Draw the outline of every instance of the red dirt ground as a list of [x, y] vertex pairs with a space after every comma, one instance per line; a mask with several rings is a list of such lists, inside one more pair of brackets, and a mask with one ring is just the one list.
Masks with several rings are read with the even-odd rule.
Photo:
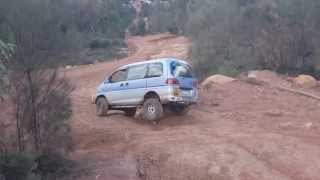
[[[213, 179], [222, 180], [287, 180], [320, 180], [320, 101], [283, 91], [274, 88], [271, 83], [288, 85], [284, 79], [273, 78], [270, 85], [254, 85], [239, 80], [228, 84], [216, 86], [208, 90], [201, 90], [200, 101], [199, 105], [193, 107], [189, 115], [183, 117], [168, 115], [161, 121], [159, 125], [155, 126], [137, 118], [129, 118], [116, 111], [112, 112], [106, 117], [95, 117], [95, 107], [90, 102], [90, 97], [99, 83], [109, 74], [119, 66], [136, 61], [166, 56], [186, 58], [190, 43], [185, 37], [178, 37], [165, 34], [144, 37], [130, 37], [128, 41], [130, 48], [136, 50], [127, 58], [99, 64], [78, 67], [71, 69], [65, 70], [65, 74], [77, 88], [72, 95], [74, 113], [71, 122], [75, 151], [70, 156], [80, 164], [75, 171], [73, 179], [86, 180], [169, 180], [209, 180]], [[0, 103], [0, 127], [5, 128], [10, 126], [8, 118], [12, 112], [5, 103]], [[314, 89], [308, 92], [319, 94], [319, 89]]]
[[129, 38], [130, 47], [136, 49], [135, 53], [124, 59], [66, 70], [66, 75], [76, 86], [76, 90], [72, 95], [74, 110], [72, 121], [73, 138], [75, 143], [75, 151], [71, 157], [81, 164], [73, 179], [88, 180], [134, 180], [138, 179], [153, 180], [167, 179], [178, 180], [203, 180], [207, 179], [228, 180], [287, 180], [320, 180], [320, 101], [278, 90], [267, 85], [254, 85], [239, 81], [224, 85], [215, 86], [210, 90], [202, 90], [200, 104], [192, 108], [190, 114], [184, 117], [172, 116], [166, 116], [157, 127], [137, 118], [129, 118], [116, 111], [105, 117], [95, 117], [95, 106], [90, 104], [90, 97], [99, 83], [118, 66], [136, 61], [166, 56], [186, 58], [190, 43], [186, 38], [173, 36], [165, 34], [150, 36]]

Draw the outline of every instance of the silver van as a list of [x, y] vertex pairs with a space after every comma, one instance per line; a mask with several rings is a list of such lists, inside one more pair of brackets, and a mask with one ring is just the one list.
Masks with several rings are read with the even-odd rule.
[[144, 119], [157, 122], [162, 117], [164, 108], [167, 108], [178, 114], [185, 114], [187, 111], [190, 105], [196, 103], [198, 95], [197, 84], [197, 80], [194, 76], [191, 65], [184, 61], [172, 58], [167, 58], [161, 59], [152, 60], [126, 65], [118, 69], [105, 79], [97, 89], [96, 94], [93, 98], [93, 103], [96, 104], [96, 114], [99, 116], [103, 116], [107, 114], [108, 110], [123, 110], [127, 116], [134, 116], [138, 107], [142, 107]]

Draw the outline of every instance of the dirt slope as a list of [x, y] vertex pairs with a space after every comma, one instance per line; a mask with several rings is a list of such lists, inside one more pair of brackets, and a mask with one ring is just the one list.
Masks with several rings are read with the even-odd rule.
[[144, 179], [149, 180], [172, 179], [205, 179], [234, 180], [277, 179], [282, 180], [290, 179], [295, 180], [320, 180], [320, 119], [320, 102], [309, 98], [280, 91], [266, 85], [259, 86], [237, 81], [221, 86], [216, 86], [211, 90], [202, 90], [200, 104], [194, 107], [189, 115], [184, 117], [167, 116], [157, 127], [138, 119], [127, 118], [118, 112], [112, 112], [108, 117], [95, 117], [94, 105], [90, 105], [90, 96], [96, 87], [105, 76], [120, 65], [151, 58], [171, 56], [185, 58], [190, 43], [184, 38], [163, 34], [154, 36], [140, 37], [132, 37], [129, 41], [130, 47], [136, 50], [130, 57], [121, 60], [66, 70], [66, 74], [77, 87], [73, 94], [74, 114], [72, 118], [72, 127], [75, 146], [75, 151], [72, 155], [81, 165], [76, 173], [75, 179], [91, 180], [113, 180]]

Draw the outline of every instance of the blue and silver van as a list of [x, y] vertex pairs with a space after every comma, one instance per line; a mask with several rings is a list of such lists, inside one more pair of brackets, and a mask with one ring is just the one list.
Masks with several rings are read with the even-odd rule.
[[167, 58], [163, 59], [159, 59], [130, 64], [119, 68], [103, 81], [97, 89], [96, 94], [93, 98], [93, 103], [96, 104], [96, 112], [98, 116], [103, 116], [107, 114], [108, 110], [123, 110], [127, 116], [134, 116], [138, 107], [142, 107], [143, 111], [143, 117], [147, 120], [157, 122], [162, 117], [164, 108], [167, 108], [178, 114], [185, 114], [189, 108], [190, 105], [196, 103], [198, 95], [197, 84], [197, 80], [194, 76], [191, 65], [184, 61], [172, 58]]

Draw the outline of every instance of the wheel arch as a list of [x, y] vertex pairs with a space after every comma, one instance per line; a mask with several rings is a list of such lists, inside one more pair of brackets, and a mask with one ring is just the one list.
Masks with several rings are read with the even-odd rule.
[[95, 100], [94, 102], [95, 102], [96, 105], [98, 99], [100, 98], [104, 98], [108, 101], [106, 97], [107, 96], [100, 94], [102, 95], [98, 95]]
[[151, 91], [147, 92], [144, 96], [143, 101], [145, 101], [147, 99], [152, 98], [156, 98], [160, 101], [161, 101], [160, 97], [157, 92], [153, 91]]

